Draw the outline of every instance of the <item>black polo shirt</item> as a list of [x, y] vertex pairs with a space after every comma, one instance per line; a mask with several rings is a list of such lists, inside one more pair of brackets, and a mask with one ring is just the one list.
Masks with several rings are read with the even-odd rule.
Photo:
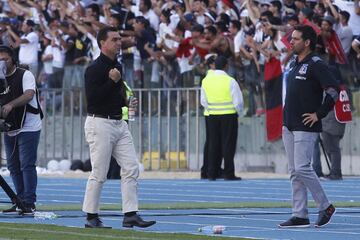
[[[324, 94], [324, 89], [331, 88], [338, 90], [338, 86], [337, 82], [327, 66], [319, 57], [314, 54], [310, 54], [304, 58], [300, 63], [296, 57], [290, 65], [290, 68], [287, 81], [286, 95], [283, 118], [283, 125], [287, 127], [291, 131], [321, 132], [322, 128], [320, 118], [325, 117], [328, 111], [332, 109], [334, 103], [332, 100], [323, 102]], [[302, 122], [304, 118], [301, 116], [305, 113], [314, 113], [315, 111], [320, 119], [312, 127], [306, 126]]]
[[102, 52], [99, 57], [92, 63], [88, 66], [85, 72], [85, 87], [87, 102], [87, 111], [89, 114], [110, 115], [121, 115], [123, 106], [126, 106], [126, 99], [125, 88], [122, 80], [120, 80], [116, 83], [109, 78], [109, 71], [115, 67], [121, 72], [121, 66], [116, 59], [112, 60], [106, 56]]

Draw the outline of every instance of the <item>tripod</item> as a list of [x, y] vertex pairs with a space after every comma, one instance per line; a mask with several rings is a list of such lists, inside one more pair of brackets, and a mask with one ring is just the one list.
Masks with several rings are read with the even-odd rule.
[[323, 153], [325, 157], [326, 162], [329, 169], [329, 171], [331, 171], [331, 167], [328, 157], [327, 152], [326, 152], [321, 138], [319, 138], [319, 142], [321, 147], [323, 151]]
[[8, 196], [13, 204], [16, 204], [19, 209], [24, 210], [24, 205], [21, 199], [19, 198], [18, 197], [10, 187], [3, 177], [0, 174], [0, 185]]
[[[8, 184], [2, 176], [0, 174], [0, 185], [1, 187], [8, 196], [13, 204], [16, 204], [19, 209], [24, 210], [24, 205], [22, 201], [15, 193]], [[1, 154], [2, 139], [0, 136], [0, 152]]]

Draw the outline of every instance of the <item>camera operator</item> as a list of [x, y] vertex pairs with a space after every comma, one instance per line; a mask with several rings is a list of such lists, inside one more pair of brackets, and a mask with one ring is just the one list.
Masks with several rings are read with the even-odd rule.
[[[1, 118], [5, 119], [5, 123], [8, 129], [1, 129], [7, 132], [4, 137], [5, 148], [6, 152], [8, 168], [17, 193], [18, 197], [24, 201], [24, 208], [21, 213], [24, 214], [33, 214], [35, 210], [37, 178], [37, 174], [35, 165], [37, 158], [37, 150], [40, 136], [42, 112], [39, 103], [35, 80], [34, 76], [30, 71], [17, 67], [14, 53], [11, 48], [2, 45], [0, 48], [0, 61], [5, 62], [6, 70], [4, 71], [5, 79], [2, 81], [7, 82], [8, 87], [6, 91], [1, 90]], [[3, 211], [5, 213], [14, 213], [18, 210], [15, 204], [11, 208]]]

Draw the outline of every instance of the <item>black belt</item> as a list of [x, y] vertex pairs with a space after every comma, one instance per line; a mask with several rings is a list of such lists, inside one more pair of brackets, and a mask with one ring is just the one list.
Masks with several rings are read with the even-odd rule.
[[122, 115], [110, 115], [94, 114], [88, 114], [88, 116], [93, 117], [103, 118], [107, 119], [116, 120], [120, 120], [122, 119]]

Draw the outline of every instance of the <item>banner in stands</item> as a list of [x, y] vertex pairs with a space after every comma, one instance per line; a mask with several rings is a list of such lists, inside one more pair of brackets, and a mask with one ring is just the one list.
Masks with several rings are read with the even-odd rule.
[[281, 63], [279, 59], [273, 57], [265, 63], [264, 70], [265, 87], [266, 105], [266, 121], [267, 141], [273, 141], [278, 140], [282, 135], [282, 121], [283, 123], [282, 114], [283, 109], [282, 104], [282, 74]]

